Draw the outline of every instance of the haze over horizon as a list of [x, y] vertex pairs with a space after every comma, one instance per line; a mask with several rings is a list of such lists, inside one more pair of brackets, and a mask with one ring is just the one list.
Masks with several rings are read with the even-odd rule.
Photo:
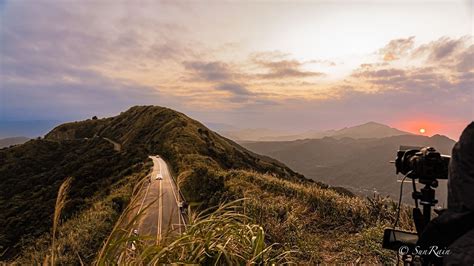
[[430, 2], [422, 1], [373, 1], [247, 2], [168, 2], [142, 1], [131, 4], [124, 1], [8, 1], [0, 1], [0, 121], [37, 120], [53, 120], [66, 121], [115, 115], [133, 105], [158, 105], [173, 108], [201, 121], [234, 125], [240, 128], [264, 128], [298, 132], [310, 130], [338, 129], [374, 121], [413, 133], [426, 128], [426, 135], [442, 134], [456, 140], [465, 126], [474, 119], [473, 98], [474, 71], [473, 18], [473, 1]]

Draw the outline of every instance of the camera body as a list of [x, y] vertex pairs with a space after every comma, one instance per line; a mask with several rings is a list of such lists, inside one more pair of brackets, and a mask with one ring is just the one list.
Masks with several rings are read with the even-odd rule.
[[[400, 146], [395, 162], [396, 170], [396, 174], [400, 173], [412, 179], [413, 187], [412, 197], [415, 201], [415, 207], [413, 210], [413, 218], [416, 228], [416, 232], [401, 231], [394, 228], [387, 228], [384, 233], [383, 248], [394, 250], [398, 250], [402, 247], [406, 247], [412, 250], [425, 227], [431, 221], [431, 208], [438, 202], [435, 197], [435, 192], [434, 188], [438, 186], [438, 179], [448, 179], [448, 169], [450, 156], [440, 154], [437, 150], [432, 147], [424, 147]], [[416, 190], [415, 179], [425, 186], [419, 191]], [[418, 203], [423, 206], [423, 214], [418, 206]]]
[[445, 155], [441, 155], [437, 150], [432, 147], [422, 147], [400, 146], [395, 162], [396, 170], [396, 174], [400, 173], [406, 175], [410, 178], [419, 180], [419, 183], [434, 185], [438, 179], [448, 179], [448, 168], [450, 157]]

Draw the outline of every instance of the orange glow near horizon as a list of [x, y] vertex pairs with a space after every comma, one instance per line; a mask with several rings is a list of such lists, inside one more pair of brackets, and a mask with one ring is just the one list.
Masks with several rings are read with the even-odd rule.
[[[398, 121], [391, 124], [392, 126], [401, 130], [416, 134], [428, 136], [439, 134], [447, 136], [452, 139], [457, 141], [460, 135], [463, 130], [469, 123], [469, 121], [452, 121], [439, 118], [424, 119], [420, 118], [415, 120], [407, 121]], [[444, 121], [442, 122], [432, 122], [434, 121]]]
[[440, 131], [442, 131], [443, 126], [440, 124], [433, 122], [430, 121], [426, 119], [416, 119], [418, 120], [406, 121], [402, 121], [394, 123], [395, 127], [400, 129], [411, 133], [418, 134], [427, 135], [427, 132], [430, 132], [434, 134], [444, 134]]

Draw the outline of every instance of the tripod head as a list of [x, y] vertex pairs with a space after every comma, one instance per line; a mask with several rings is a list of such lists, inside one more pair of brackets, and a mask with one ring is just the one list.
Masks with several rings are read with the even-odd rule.
[[[413, 186], [412, 198], [415, 200], [415, 207], [413, 210], [413, 216], [416, 229], [419, 236], [420, 236], [424, 229], [426, 225], [430, 222], [431, 218], [431, 208], [436, 205], [438, 201], [435, 197], [435, 190], [432, 188], [438, 186], [438, 180], [433, 180], [430, 182], [424, 182], [424, 187], [419, 191], [417, 191], [414, 179], [412, 180]], [[419, 200], [419, 204], [423, 206], [423, 212], [422, 214], [418, 204]]]

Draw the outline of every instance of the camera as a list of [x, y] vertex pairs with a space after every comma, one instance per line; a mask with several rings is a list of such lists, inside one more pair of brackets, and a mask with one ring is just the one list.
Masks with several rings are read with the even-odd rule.
[[420, 147], [400, 146], [395, 162], [396, 170], [396, 174], [400, 173], [405, 175], [410, 178], [419, 180], [419, 183], [425, 184], [429, 184], [436, 188], [438, 179], [448, 179], [448, 168], [450, 157], [445, 155], [441, 155], [434, 147]]
[[[400, 146], [395, 160], [396, 174], [400, 173], [412, 180], [413, 188], [412, 197], [415, 201], [415, 206], [413, 209], [413, 216], [416, 232], [410, 232], [395, 229], [396, 221], [393, 227], [385, 229], [382, 247], [388, 249], [397, 250], [401, 247], [408, 247], [411, 251], [415, 247], [419, 237], [431, 219], [431, 208], [438, 202], [435, 196], [435, 189], [438, 185], [438, 179], [448, 179], [448, 169], [450, 156], [442, 155], [434, 147], [422, 147]], [[424, 185], [418, 192], [416, 187], [415, 180]], [[423, 213], [421, 211], [418, 204], [422, 205]], [[398, 202], [401, 203], [401, 197]], [[400, 191], [400, 198], [402, 194]]]

